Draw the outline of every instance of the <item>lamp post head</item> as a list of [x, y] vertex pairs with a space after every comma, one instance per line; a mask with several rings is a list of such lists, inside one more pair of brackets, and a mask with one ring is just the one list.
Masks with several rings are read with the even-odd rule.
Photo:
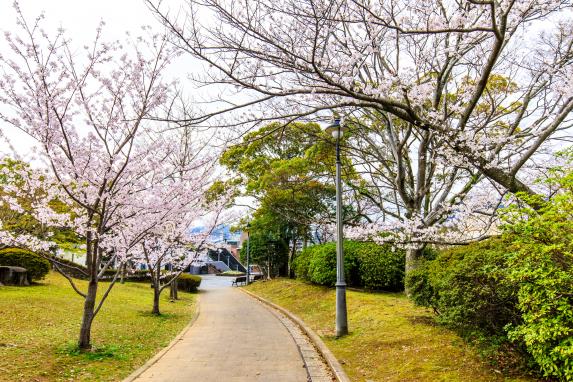
[[334, 138], [338, 139], [338, 138], [342, 137], [343, 133], [347, 130], [346, 126], [342, 123], [340, 118], [335, 118], [332, 123], [325, 128], [325, 131], [331, 134]]

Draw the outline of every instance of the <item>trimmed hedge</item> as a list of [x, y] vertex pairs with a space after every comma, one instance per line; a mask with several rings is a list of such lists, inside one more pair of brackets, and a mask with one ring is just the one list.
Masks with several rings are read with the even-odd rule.
[[185, 273], [183, 273], [178, 277], [177, 284], [177, 289], [187, 292], [196, 292], [201, 283], [201, 277]]
[[[370, 242], [344, 241], [344, 250], [345, 280], [348, 286], [363, 287], [370, 289], [396, 291], [403, 289], [404, 268], [405, 264], [405, 255], [403, 250], [394, 249], [389, 245], [380, 245]], [[295, 260], [294, 267], [296, 277], [321, 285], [333, 286], [336, 282], [336, 242], [306, 247]]]
[[43, 257], [31, 251], [19, 248], [4, 248], [0, 250], [0, 265], [5, 266], [19, 266], [27, 269], [28, 281], [43, 279], [46, 276], [50, 269], [50, 262]]

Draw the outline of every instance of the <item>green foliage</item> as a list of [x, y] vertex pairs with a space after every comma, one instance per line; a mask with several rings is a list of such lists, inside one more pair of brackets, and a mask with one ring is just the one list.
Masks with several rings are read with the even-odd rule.
[[[293, 265], [296, 277], [321, 285], [334, 286], [336, 282], [336, 243], [330, 243], [316, 245], [305, 248], [297, 257]], [[345, 280], [348, 286], [359, 286], [358, 265], [357, 259], [352, 251], [345, 251], [344, 255], [345, 275]], [[345, 241], [345, 249], [349, 242]]]
[[265, 264], [264, 268], [269, 269], [272, 275], [277, 274], [286, 275], [287, 265], [293, 261], [292, 254], [288, 252], [289, 245], [299, 240], [311, 240], [313, 226], [332, 219], [335, 193], [334, 185], [328, 178], [334, 167], [334, 159], [333, 146], [328, 136], [315, 123], [292, 123], [285, 126], [279, 123], [272, 123], [246, 135], [241, 143], [231, 146], [221, 155], [220, 163], [232, 172], [232, 177], [223, 184], [216, 184], [211, 190], [214, 195], [222, 194], [224, 190], [234, 190], [234, 196], [248, 196], [257, 200], [258, 207], [253, 214], [251, 222], [251, 263]]
[[178, 277], [177, 285], [178, 289], [187, 292], [196, 292], [201, 283], [201, 278], [200, 276], [183, 273]]
[[419, 305], [431, 307], [438, 315], [438, 321], [469, 336], [505, 336], [504, 327], [509, 323], [519, 323], [519, 313], [517, 309], [517, 291], [515, 286], [508, 278], [506, 272], [508, 266], [506, 252], [507, 244], [498, 238], [443, 251], [432, 261], [422, 261], [417, 270], [408, 275], [406, 281], [413, 301]]
[[[414, 303], [433, 308], [438, 314], [438, 320], [467, 334], [475, 334], [493, 343], [512, 341], [516, 347], [525, 349], [546, 377], [569, 381], [573, 380], [573, 281], [573, 172], [567, 166], [550, 170], [547, 186], [554, 191], [549, 201], [518, 194], [519, 201], [503, 211], [504, 224], [502, 237], [442, 252], [434, 261], [425, 261], [406, 278]], [[565, 153], [569, 158], [569, 164], [573, 164], [573, 151]]]
[[112, 358], [122, 360], [129, 359], [119, 346], [115, 345], [107, 345], [95, 347], [89, 352], [82, 351], [79, 347], [76, 342], [70, 342], [58, 349], [57, 353], [75, 357], [79, 357], [83, 358], [88, 361], [101, 361]]
[[[321, 285], [335, 286], [336, 280], [336, 243], [327, 243], [322, 245], [317, 245], [310, 247], [311, 253], [308, 264], [308, 269], [309, 281]], [[346, 250], [348, 242], [345, 242], [344, 260], [345, 280], [348, 286], [359, 286], [358, 267], [358, 263], [353, 251]]]
[[[351, 286], [394, 291], [403, 289], [404, 264], [405, 260], [404, 252], [400, 250], [393, 250], [390, 245], [380, 245], [368, 242], [344, 241], [344, 252], [345, 280], [347, 285]], [[333, 286], [336, 281], [336, 243], [328, 243], [308, 247], [301, 252], [295, 261], [294, 265], [295, 273], [298, 278], [322, 285]]]
[[393, 247], [389, 244], [381, 245], [371, 243], [351, 242], [346, 245], [346, 250], [352, 252], [359, 262], [360, 284], [369, 289], [378, 289], [390, 291], [398, 291], [403, 290], [404, 285], [405, 254], [404, 250]]
[[0, 250], [0, 265], [7, 266], [19, 266], [27, 269], [29, 281], [43, 279], [48, 273], [50, 269], [50, 265], [49, 261], [42, 257], [42, 256], [28, 250], [17, 248], [4, 248]]
[[416, 268], [409, 271], [405, 278], [405, 282], [409, 292], [409, 296], [416, 305], [421, 306], [430, 307], [434, 309], [435, 313], [438, 313], [437, 309], [438, 301], [437, 292], [431, 282], [430, 277], [430, 266], [431, 262], [422, 260], [418, 263]]
[[[263, 214], [264, 210], [260, 208], [256, 213], [255, 219], [251, 222], [251, 226], [249, 240], [249, 252], [250, 264], [266, 264], [266, 268], [271, 267], [271, 274], [279, 274], [281, 270], [285, 270], [288, 260], [288, 237], [287, 226], [278, 221], [273, 214]], [[240, 253], [240, 257], [242, 264], [246, 265], [246, 244], [245, 242]]]
[[314, 252], [316, 251], [315, 246], [308, 246], [301, 251], [296, 258], [293, 263], [293, 268], [296, 278], [307, 281], [310, 281], [309, 266], [310, 268], [310, 261], [313, 256]]
[[[554, 377], [573, 382], [573, 172], [555, 168], [549, 181], [551, 186], [557, 187], [560, 191], [538, 211], [516, 205], [507, 210], [504, 236], [513, 243], [514, 247], [509, 261], [508, 272], [510, 280], [519, 287], [518, 294], [518, 306], [522, 315], [522, 322], [508, 326], [510, 339], [524, 342], [527, 349], [546, 376]], [[573, 162], [573, 155], [569, 152], [570, 162]]]
[[[45, 197], [46, 191], [42, 189], [36, 190], [34, 194], [30, 192], [18, 196], [12, 193], [7, 193], [2, 185], [12, 182], [12, 185], [24, 189], [24, 183], [19, 174], [22, 171], [31, 171], [29, 165], [24, 162], [8, 158], [4, 158], [0, 163], [0, 195], [6, 195], [15, 198], [24, 211], [22, 213], [11, 210], [7, 205], [0, 203], [0, 219], [4, 229], [16, 235], [27, 234], [43, 239], [48, 239], [58, 244], [78, 244], [82, 242], [81, 238], [70, 229], [65, 227], [56, 228], [52, 227], [47, 227], [36, 219], [33, 214], [34, 204], [40, 198]], [[71, 213], [71, 208], [59, 200], [54, 199], [49, 202], [49, 206], [55, 211], [62, 214]], [[52, 186], [48, 182], [44, 182], [42, 186], [46, 189]], [[8, 177], [4, 172], [11, 173], [14, 177]]]

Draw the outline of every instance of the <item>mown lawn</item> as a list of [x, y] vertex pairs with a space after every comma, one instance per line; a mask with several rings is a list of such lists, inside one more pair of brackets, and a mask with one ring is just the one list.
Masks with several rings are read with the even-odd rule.
[[[92, 339], [95, 351], [88, 354], [79, 354], [75, 349], [80, 324], [83, 299], [74, 292], [66, 280], [58, 274], [52, 272], [39, 284], [28, 287], [0, 287], [0, 381], [110, 381], [120, 380], [128, 375], [171, 341], [189, 322], [195, 312], [196, 295], [179, 293], [180, 300], [174, 303], [168, 301], [168, 291], [163, 293], [162, 306], [162, 317], [150, 316], [153, 292], [148, 283], [129, 283], [116, 285], [93, 323]], [[79, 281], [79, 285], [86, 286], [85, 282]], [[101, 289], [107, 285], [102, 282]]]
[[333, 289], [310, 285], [297, 280], [279, 279], [272, 281], [258, 282], [250, 285], [247, 289], [287, 309], [300, 317], [319, 335], [339, 360], [352, 381], [372, 382], [387, 381], [449, 381], [453, 382], [508, 381], [535, 381], [528, 377], [506, 377], [482, 361], [472, 348], [464, 343], [457, 335], [446, 329], [435, 324], [429, 311], [414, 306], [402, 293], [375, 293], [348, 291], [347, 298], [350, 335], [337, 340], [334, 335], [335, 307], [335, 293]]

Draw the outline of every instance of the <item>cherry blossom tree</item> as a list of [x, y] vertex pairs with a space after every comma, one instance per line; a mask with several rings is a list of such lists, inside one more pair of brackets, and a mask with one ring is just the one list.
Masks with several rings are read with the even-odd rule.
[[[231, 102], [227, 110], [259, 105], [243, 115], [242, 122], [255, 122], [268, 119], [295, 119], [335, 108], [363, 112], [367, 109], [391, 115], [411, 124], [421, 134], [425, 132], [446, 143], [441, 150], [452, 162], [469, 164], [482, 174], [512, 192], [535, 193], [518, 175], [520, 170], [545, 143], [570, 127], [573, 102], [570, 75], [572, 68], [571, 0], [523, 0], [459, 1], [435, 0], [423, 3], [400, 0], [380, 2], [358, 1], [293, 1], [259, 0], [244, 4], [226, 0], [189, 0], [187, 17], [171, 12], [165, 3], [147, 0], [149, 7], [171, 31], [175, 43], [187, 52], [208, 62], [214, 69], [196, 80], [211, 84], [227, 84], [243, 89], [252, 97], [243, 104]], [[506, 80], [506, 89], [493, 94], [487, 86], [501, 76]]]
[[[198, 167], [198, 161], [192, 161], [195, 167], [187, 171], [183, 181], [177, 177], [169, 181], [167, 186], [157, 190], [157, 184], [149, 190], [150, 197], [138, 202], [141, 212], [132, 218], [125, 221], [119, 234], [123, 248], [127, 248], [126, 257], [132, 264], [145, 264], [151, 276], [151, 282], [154, 292], [152, 314], [160, 315], [160, 296], [163, 290], [173, 285], [176, 289], [177, 278], [208, 249], [210, 234], [225, 216], [224, 211], [228, 202], [228, 196], [215, 201], [208, 200], [208, 189], [212, 183], [212, 171], [214, 161], [210, 158]], [[191, 233], [191, 224], [202, 224], [202, 233]], [[162, 266], [168, 266], [168, 272], [162, 273]], [[191, 172], [196, 178], [190, 179]]]
[[[231, 121], [219, 117], [215, 123], [253, 126], [268, 120], [322, 119], [332, 110], [361, 122], [347, 150], [354, 153], [355, 162], [363, 164], [362, 170], [368, 186], [363, 193], [384, 216], [396, 215], [380, 226], [409, 233], [400, 240], [420, 243], [438, 241], [436, 236], [445, 232], [460, 234], [468, 224], [488, 224], [502, 194], [522, 192], [531, 195], [538, 193], [529, 172], [559, 140], [570, 140], [573, 104], [572, 72], [573, 66], [572, 2], [568, 0], [433, 0], [425, 3], [403, 0], [373, 1], [291, 1], [261, 0], [239, 3], [228, 0], [188, 0], [186, 17], [172, 12], [164, 2], [147, 0], [149, 8], [171, 32], [173, 42], [190, 54], [207, 62], [213, 69], [204, 76], [196, 75], [196, 82], [218, 86], [228, 85], [238, 93], [217, 101], [228, 102], [227, 111], [234, 113]], [[218, 117], [218, 111], [188, 121]], [[420, 254], [419, 248], [413, 248], [408, 257], [413, 260]], [[440, 241], [467, 239], [450, 235]], [[238, 94], [246, 100], [240, 104], [236, 102]], [[542, 203], [542, 198], [531, 198], [531, 202]], [[470, 221], [462, 221], [461, 216], [471, 217]]]
[[[144, 27], [145, 37], [130, 37], [125, 43], [102, 41], [102, 27], [98, 28], [94, 42], [77, 51], [62, 28], [52, 37], [41, 28], [43, 15], [29, 24], [15, 4], [20, 34], [5, 33], [11, 52], [0, 57], [2, 72], [0, 79], [0, 103], [4, 104], [0, 117], [7, 127], [22, 130], [36, 140], [39, 155], [49, 167], [54, 185], [51, 189], [52, 196], [73, 207], [69, 214], [57, 214], [46, 204], [36, 206], [39, 219], [70, 228], [85, 240], [88, 291], [79, 290], [71, 277], [66, 275], [75, 291], [85, 299], [78, 345], [83, 351], [91, 348], [91, 326], [119, 275], [118, 270], [98, 301], [97, 294], [100, 280], [107, 269], [126, 260], [130, 250], [166, 215], [164, 194], [148, 192], [175, 183], [189, 182], [185, 189], [194, 188], [194, 194], [203, 190], [201, 170], [188, 176], [190, 169], [203, 169], [205, 161], [187, 161], [183, 167], [174, 160], [178, 153], [177, 146], [158, 125], [146, 120], [169, 104], [173, 83], [164, 78], [164, 72], [176, 53], [163, 36], [153, 34]], [[148, 218], [149, 225], [140, 225], [143, 217]], [[38, 182], [29, 182], [30, 187], [36, 187]], [[193, 179], [202, 181], [193, 185]]]

